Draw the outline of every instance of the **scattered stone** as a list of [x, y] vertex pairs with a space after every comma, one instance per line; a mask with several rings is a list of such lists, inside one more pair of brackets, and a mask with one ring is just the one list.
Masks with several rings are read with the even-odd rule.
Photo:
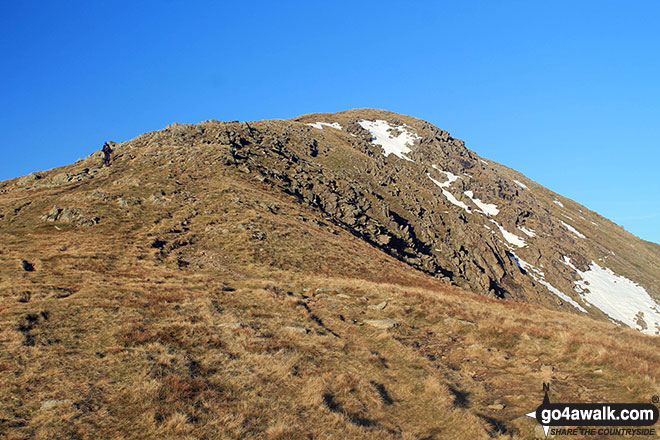
[[91, 195], [92, 198], [98, 199], [102, 201], [108, 201], [109, 199], [109, 195], [108, 197], [107, 193], [100, 191], [94, 191]]
[[50, 210], [48, 214], [42, 217], [44, 220], [51, 221], [56, 221], [59, 217], [59, 216], [62, 211], [63, 210], [56, 205], [55, 204], [51, 210]]
[[292, 326], [286, 326], [288, 327], [284, 327], [284, 329], [289, 331], [301, 334], [305, 334], [305, 335], [309, 333], [309, 330], [305, 328]]
[[387, 317], [386, 319], [370, 319], [364, 320], [364, 323], [373, 327], [381, 329], [389, 329], [401, 325], [396, 321]]
[[59, 405], [66, 404], [71, 404], [73, 400], [67, 399], [63, 399], [65, 400], [51, 400], [41, 401], [40, 404], [40, 409], [43, 410], [49, 410], [54, 408]]
[[152, 203], [159, 204], [165, 202], [165, 200], [155, 194], [152, 194], [149, 199]]
[[59, 215], [59, 220], [65, 222], [72, 222], [76, 220], [79, 216], [78, 210], [70, 208], [64, 208], [61, 212], [60, 217]]
[[374, 310], [382, 310], [387, 306], [387, 302], [385, 301], [381, 302], [381, 303], [373, 305], [369, 305], [368, 308]]
[[500, 403], [495, 403], [488, 406], [489, 409], [497, 411], [503, 410], [505, 407], [506, 406]]
[[351, 299], [351, 296], [341, 293], [336, 295], [338, 298], [347, 299]]
[[316, 294], [322, 294], [320, 293], [330, 294], [334, 294], [338, 295], [343, 293], [343, 289], [339, 288], [317, 288], [316, 290]]
[[463, 324], [472, 326], [476, 326], [476, 322], [475, 324], [474, 322], [456, 318], [448, 317], [444, 319], [444, 322], [449, 324], [450, 323], [455, 322]]

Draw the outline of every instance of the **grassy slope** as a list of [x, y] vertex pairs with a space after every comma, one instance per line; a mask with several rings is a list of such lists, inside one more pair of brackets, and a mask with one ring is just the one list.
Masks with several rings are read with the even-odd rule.
[[[540, 404], [542, 381], [551, 382], [554, 401], [647, 401], [658, 387], [660, 358], [654, 338], [594, 320], [512, 302], [497, 301], [458, 290], [415, 271], [322, 219], [289, 196], [274, 194], [251, 175], [219, 168], [210, 176], [198, 176], [188, 170], [133, 169], [130, 176], [144, 176], [141, 183], [111, 167], [91, 182], [60, 187], [14, 191], [1, 196], [0, 258], [0, 431], [8, 438], [446, 438], [530, 437], [536, 423], [521, 416]], [[99, 225], [84, 228], [39, 220], [55, 203], [94, 211], [101, 219]], [[394, 330], [379, 330], [365, 324], [365, 320], [388, 317], [400, 323]], [[21, 270], [22, 258], [34, 263], [34, 273]], [[156, 188], [165, 202], [148, 202]], [[386, 301], [383, 311], [368, 307]], [[306, 334], [286, 327], [306, 328]], [[48, 409], [48, 400], [60, 400]], [[488, 408], [500, 402], [504, 409]], [[103, 202], [95, 192], [107, 194]], [[28, 200], [31, 204], [13, 213]]]

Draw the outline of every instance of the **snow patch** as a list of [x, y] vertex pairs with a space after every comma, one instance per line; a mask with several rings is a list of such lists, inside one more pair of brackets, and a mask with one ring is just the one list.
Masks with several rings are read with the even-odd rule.
[[611, 318], [619, 321], [646, 334], [660, 334], [660, 314], [657, 301], [650, 297], [644, 288], [625, 277], [614, 274], [610, 269], [601, 267], [596, 263], [592, 261], [588, 271], [575, 270], [583, 280], [575, 281], [577, 291], [581, 294], [584, 300], [601, 310]]
[[535, 237], [537, 234], [533, 231], [535, 230], [524, 228], [526, 227], [519, 227], [518, 229], [520, 230], [529, 237]]
[[486, 165], [489, 165], [489, 163], [482, 159], [480, 159], [481, 162]]
[[[357, 123], [362, 127], [370, 132], [373, 137], [372, 142], [382, 147], [386, 157], [392, 154], [400, 158], [409, 161], [413, 161], [404, 155], [410, 153], [411, 149], [407, 146], [412, 146], [415, 140], [420, 139], [418, 135], [412, 132], [410, 127], [405, 124], [398, 126], [392, 125], [388, 122], [384, 120], [369, 121], [362, 120]], [[396, 137], [390, 132], [395, 129], [399, 133]]]
[[563, 208], [564, 206], [562, 202], [558, 200], [553, 200], [553, 204], [554, 203], [559, 206]]
[[339, 123], [337, 123], [315, 122], [317, 123], [309, 123], [305, 125], [311, 126], [318, 129], [323, 129], [323, 126], [326, 126], [340, 130], [344, 129], [343, 128]]
[[513, 180], [514, 183], [525, 189], [529, 189], [525, 184], [517, 180]]
[[435, 165], [432, 165], [432, 168], [446, 175], [447, 179], [448, 179], [447, 182], [441, 183], [431, 178], [434, 182], [435, 183], [442, 188], [448, 188], [454, 181], [458, 180], [459, 177], [450, 172], [441, 170]]
[[538, 282], [543, 285], [549, 290], [553, 293], [579, 310], [585, 313], [588, 311], [581, 306], [575, 301], [571, 298], [560, 291], [553, 286], [544, 279], [539, 279]]
[[566, 223], [561, 220], [558, 221], [567, 229], [571, 232], [573, 233], [580, 238], [584, 239], [586, 238], [583, 234], [578, 231], [572, 226]]
[[545, 280], [543, 272], [523, 260], [511, 251], [510, 253], [512, 257], [519, 267], [520, 267], [539, 283], [547, 288], [550, 292], [554, 294], [577, 309], [585, 313], [588, 313], [580, 304], [553, 286]]
[[442, 183], [432, 178], [430, 174], [426, 173], [427, 177], [434, 183], [441, 188], [443, 194], [447, 199], [451, 203], [463, 209], [468, 213], [471, 213], [470, 208], [464, 203], [456, 199], [447, 189], [451, 184], [459, 178], [450, 172], [440, 170], [434, 165], [432, 165], [433, 168], [445, 174], [448, 180], [446, 182]]
[[522, 247], [526, 246], [524, 239], [514, 234], [507, 231], [498, 223], [494, 220], [489, 220], [496, 225], [499, 229], [502, 235], [507, 242], [513, 245], [518, 247]]
[[576, 267], [572, 264], [570, 258], [566, 256], [563, 256], [563, 260], [564, 264], [576, 271], [577, 271]]
[[442, 192], [449, 202], [463, 209], [468, 213], [470, 213], [470, 208], [464, 203], [456, 199], [451, 193], [444, 189], [442, 189]]
[[473, 203], [481, 209], [486, 215], [491, 216], [496, 216], [499, 212], [497, 205], [493, 204], [484, 203], [479, 199], [474, 197], [473, 191], [464, 191], [464, 193], [467, 197], [471, 199]]

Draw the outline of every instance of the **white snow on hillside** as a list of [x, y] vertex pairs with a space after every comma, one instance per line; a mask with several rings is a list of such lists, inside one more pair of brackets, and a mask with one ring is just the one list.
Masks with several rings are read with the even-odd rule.
[[563, 208], [564, 206], [562, 202], [557, 200], [553, 200], [553, 204], [554, 203], [559, 206]]
[[560, 224], [561, 222], [563, 226], [571, 232], [573, 233], [580, 238], [584, 239], [586, 238], [583, 234], [578, 231], [572, 226], [566, 223], [561, 220], [559, 220]]
[[543, 285], [549, 290], [553, 293], [579, 310], [587, 314], [587, 310], [585, 309], [575, 301], [571, 298], [560, 291], [553, 286], [544, 279], [539, 279], [538, 282]]
[[499, 210], [495, 204], [490, 204], [482, 202], [479, 198], [474, 198], [474, 195], [472, 191], [465, 191], [464, 194], [469, 198], [485, 213], [490, 216], [494, 216], [498, 214]]
[[570, 259], [564, 257], [565, 263], [574, 268], [582, 279], [575, 282], [576, 288], [584, 300], [602, 311], [611, 318], [622, 322], [630, 327], [651, 335], [660, 334], [660, 307], [657, 301], [650, 297], [644, 288], [625, 277], [614, 274], [610, 269], [601, 267], [592, 261], [588, 271], [583, 272], [577, 269], [570, 263]]
[[454, 181], [458, 180], [459, 177], [450, 172], [441, 170], [435, 165], [432, 165], [433, 168], [438, 171], [446, 175], [447, 179], [448, 179], [447, 182], [442, 183], [438, 183], [438, 182], [434, 180], [435, 183], [442, 188], [448, 188]]
[[525, 228], [525, 227], [520, 226], [522, 227], [517, 228], [520, 230], [525, 234], [530, 237], [534, 237], [537, 235], [534, 230]]
[[577, 271], [577, 269], [571, 262], [570, 258], [566, 256], [563, 256], [564, 264], [568, 266], [574, 270]]
[[574, 300], [553, 286], [545, 280], [543, 272], [523, 260], [514, 253], [510, 252], [513, 259], [518, 265], [520, 267], [539, 283], [546, 287], [549, 291], [582, 312], [587, 313], [587, 311], [579, 304]]
[[[369, 121], [362, 120], [357, 123], [370, 132], [373, 137], [372, 142], [382, 147], [387, 158], [391, 153], [404, 160], [413, 161], [404, 155], [412, 151], [408, 146], [412, 146], [415, 140], [421, 138], [412, 131], [411, 127], [404, 124], [400, 126], [395, 126], [384, 120]], [[390, 130], [396, 130], [400, 133], [395, 137]]]
[[326, 126], [340, 130], [344, 129], [343, 128], [339, 123], [337, 123], [315, 122], [317, 123], [311, 123], [305, 124], [311, 126], [318, 129], [323, 129], [323, 126]]
[[517, 180], [513, 180], [514, 183], [525, 189], [529, 189], [525, 184]]
[[503, 236], [506, 241], [513, 245], [518, 247], [522, 247], [526, 246], [524, 239], [514, 234], [507, 231], [498, 223], [496, 221], [491, 219], [490, 221], [496, 225], [499, 229]]
[[451, 184], [453, 182], [458, 179], [458, 177], [449, 172], [441, 171], [446, 174], [449, 180], [443, 183], [442, 183], [434, 179], [427, 173], [427, 177], [434, 183], [441, 188], [442, 193], [447, 199], [451, 203], [463, 209], [468, 213], [471, 213], [470, 208], [464, 203], [456, 199], [447, 189]]

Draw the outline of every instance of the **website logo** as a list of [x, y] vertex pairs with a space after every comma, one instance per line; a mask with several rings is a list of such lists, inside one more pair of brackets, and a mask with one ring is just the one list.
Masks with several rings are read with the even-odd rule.
[[[650, 403], [551, 403], [548, 396], [549, 385], [544, 383], [543, 388], [545, 395], [543, 401], [536, 410], [525, 415], [536, 419], [543, 427], [546, 438], [551, 427], [576, 427], [558, 430], [553, 428], [553, 434], [574, 435], [655, 435], [655, 429], [645, 428], [639, 428], [652, 426], [657, 423], [659, 415], [657, 407]], [[586, 427], [614, 427], [609, 429], [588, 428]]]

